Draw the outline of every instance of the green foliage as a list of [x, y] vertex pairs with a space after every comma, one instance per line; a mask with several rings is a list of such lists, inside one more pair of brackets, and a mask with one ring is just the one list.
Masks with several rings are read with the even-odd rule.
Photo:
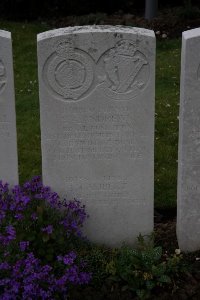
[[156, 208], [176, 207], [177, 189], [177, 161], [178, 145], [179, 101], [180, 97], [179, 93], [180, 73], [180, 50], [181, 42], [179, 38], [175, 40], [165, 40], [157, 41], [156, 73], [156, 103], [155, 126], [155, 204]]
[[167, 285], [172, 285], [173, 281], [173, 277], [181, 270], [180, 266], [181, 256], [175, 256], [164, 258], [162, 254], [162, 247], [153, 247], [152, 240], [150, 238], [150, 242], [144, 237], [140, 236], [138, 240], [139, 240], [139, 244], [137, 248], [133, 249], [129, 247], [122, 247], [119, 252], [115, 259], [110, 262], [107, 266], [106, 271], [110, 274], [109, 281], [117, 283], [121, 286], [123, 292], [124, 291], [128, 290], [135, 293], [139, 299], [148, 299], [151, 295], [152, 290], [158, 287], [163, 287]]
[[179, 7], [177, 10], [177, 12], [178, 16], [182, 19], [187, 19], [185, 20], [189, 19], [191, 20], [195, 18], [199, 18], [200, 16], [200, 11], [199, 7], [195, 6], [193, 6], [190, 0], [186, 0], [185, 2], [184, 0], [184, 5], [183, 7]]
[[[57, 255], [60, 251], [63, 253], [68, 250], [68, 246], [69, 248], [71, 243], [71, 238], [68, 240], [66, 237], [66, 233], [64, 228], [60, 225], [60, 221], [62, 217], [62, 214], [55, 210], [47, 206], [44, 200], [37, 200], [38, 204], [35, 201], [34, 205], [30, 205], [26, 211], [23, 219], [18, 225], [17, 230], [18, 234], [18, 238], [15, 242], [26, 240], [30, 241], [31, 245], [31, 249], [35, 252], [40, 259], [46, 263], [53, 263]], [[53, 224], [54, 231], [50, 234], [42, 231], [41, 228], [50, 225], [48, 224]], [[37, 216], [37, 221], [31, 219], [31, 215], [34, 211]]]
[[77, 252], [82, 256], [87, 263], [88, 269], [91, 271], [92, 275], [92, 283], [96, 288], [100, 288], [102, 285], [106, 280], [112, 269], [112, 263], [114, 267], [114, 263], [113, 263], [116, 259], [118, 253], [118, 249], [112, 249], [105, 246], [101, 245], [94, 244], [88, 241], [87, 243], [80, 244], [80, 240], [79, 243], [79, 249], [77, 246]]

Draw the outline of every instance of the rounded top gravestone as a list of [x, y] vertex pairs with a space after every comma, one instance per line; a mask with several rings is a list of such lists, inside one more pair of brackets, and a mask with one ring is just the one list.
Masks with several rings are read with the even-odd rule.
[[179, 145], [178, 168], [178, 184], [177, 207], [177, 233], [179, 246], [182, 251], [193, 251], [200, 250], [200, 204], [199, 200], [200, 196], [200, 116], [200, 62], [200, 28], [183, 32], [182, 39], [181, 70], [181, 83], [180, 106], [179, 131]]
[[6, 181], [13, 185], [18, 183], [18, 167], [17, 152], [16, 129], [16, 122], [15, 110], [14, 91], [13, 70], [12, 49], [11, 33], [0, 29], [0, 180]]
[[86, 206], [90, 217], [85, 227], [86, 234], [93, 241], [113, 246], [120, 246], [123, 242], [133, 244], [140, 233], [145, 234], [150, 233], [153, 228], [153, 188], [154, 174], [153, 163], [154, 141], [154, 99], [155, 55], [155, 37], [152, 31], [143, 29], [119, 26], [84, 26], [58, 29], [38, 35], [38, 64], [40, 95], [43, 177], [44, 183], [50, 185], [59, 193], [69, 198], [79, 198]]

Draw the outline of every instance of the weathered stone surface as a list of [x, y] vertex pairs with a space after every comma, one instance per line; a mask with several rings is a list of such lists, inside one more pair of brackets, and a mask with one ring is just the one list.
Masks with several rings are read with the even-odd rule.
[[6, 181], [13, 185], [18, 183], [18, 167], [17, 152], [16, 129], [15, 103], [14, 96], [13, 68], [12, 51], [12, 47], [11, 36], [10, 32], [0, 30], [0, 180]]
[[154, 95], [155, 41], [154, 33], [148, 30], [117, 26], [85, 26], [83, 27], [65, 28], [47, 32], [38, 35], [38, 52], [41, 122], [43, 183], [51, 186], [54, 190], [68, 198], [78, 198], [84, 203], [90, 216], [85, 227], [86, 234], [92, 241], [118, 247], [123, 242], [130, 244], [134, 243], [139, 233], [146, 234], [150, 233], [153, 229], [154, 144]]
[[177, 235], [180, 249], [184, 251], [194, 251], [200, 249], [200, 28], [183, 32], [182, 39], [182, 50], [181, 73], [181, 101], [180, 106], [179, 141], [178, 174], [178, 192], [177, 215]]

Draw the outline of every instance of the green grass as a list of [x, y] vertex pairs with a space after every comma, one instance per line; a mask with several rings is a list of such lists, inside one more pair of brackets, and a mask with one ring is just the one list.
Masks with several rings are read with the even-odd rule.
[[[157, 61], [156, 68], [157, 72], [156, 79], [156, 120], [155, 143], [155, 199], [156, 207], [164, 208], [176, 206], [176, 188], [177, 166], [178, 117], [180, 60], [180, 54], [181, 40], [163, 40], [157, 42]], [[36, 38], [36, 34], [50, 29], [46, 24], [32, 23], [24, 23], [0, 22], [0, 28], [11, 31], [13, 39], [14, 68], [15, 74], [16, 104], [19, 160], [19, 168], [20, 182], [23, 182], [35, 175], [41, 174], [41, 157], [40, 138], [39, 115], [38, 85], [37, 76]]]
[[180, 62], [180, 56], [181, 40], [165, 40], [157, 42], [157, 54], [156, 77], [156, 109], [155, 142], [155, 202], [157, 207], [174, 207], [176, 203], [177, 167], [178, 141], [178, 126], [179, 104]]
[[12, 35], [13, 43], [14, 73], [15, 77], [16, 110], [17, 118], [18, 155], [19, 159], [19, 172], [20, 182], [23, 182], [35, 175], [41, 174], [41, 157], [40, 136], [39, 113], [38, 85], [37, 70], [36, 34], [40, 32], [48, 30], [47, 24], [22, 23], [0, 22], [0, 28], [11, 31]]

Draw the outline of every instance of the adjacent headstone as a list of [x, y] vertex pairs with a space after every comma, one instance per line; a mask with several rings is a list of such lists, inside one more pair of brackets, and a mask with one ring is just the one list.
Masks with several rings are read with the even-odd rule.
[[83, 27], [72, 27], [45, 32], [38, 35], [39, 86], [40, 98], [43, 181], [63, 196], [80, 199], [84, 203], [90, 216], [85, 227], [85, 232], [92, 241], [112, 246], [117, 246], [123, 243], [134, 244], [138, 235], [151, 233], [153, 229], [154, 156], [154, 99], [155, 37], [152, 31], [143, 29], [117, 26], [85, 26]]
[[12, 47], [11, 36], [10, 32], [0, 30], [0, 180], [3, 180], [3, 182], [7, 182], [11, 185], [18, 184], [18, 166], [17, 151], [16, 128], [15, 101], [14, 96], [13, 66], [12, 53]]
[[182, 39], [182, 50], [181, 73], [181, 93], [179, 133], [179, 146], [178, 169], [178, 192], [177, 215], [177, 233], [179, 246], [182, 251], [191, 251], [200, 250], [200, 28], [183, 32]]

